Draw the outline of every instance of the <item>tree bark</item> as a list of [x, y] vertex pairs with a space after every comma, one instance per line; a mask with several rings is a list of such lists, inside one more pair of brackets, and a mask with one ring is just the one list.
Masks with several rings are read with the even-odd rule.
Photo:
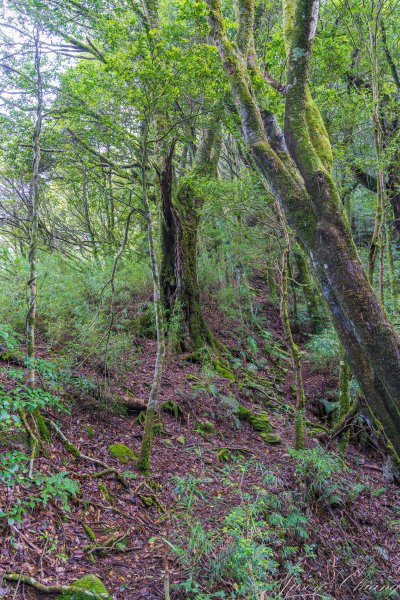
[[[289, 69], [286, 99], [285, 136], [290, 155], [282, 149], [272, 150], [263, 125], [259, 107], [244, 67], [245, 60], [234, 48], [225, 33], [219, 0], [208, 0], [211, 34], [217, 46], [241, 120], [244, 139], [251, 151], [259, 171], [269, 184], [283, 208], [289, 223], [309, 255], [316, 272], [323, 295], [330, 309], [333, 322], [349, 361], [351, 369], [359, 381], [372, 414], [382, 430], [398, 462], [400, 453], [400, 340], [386, 316], [374, 293], [362, 268], [336, 186], [330, 172], [330, 152], [323, 154], [329, 141], [318, 110], [311, 97], [309, 86], [309, 63], [318, 15], [318, 2], [309, 0], [289, 1], [285, 19], [289, 51]], [[245, 0], [249, 11], [253, 10], [251, 0]]]
[[215, 176], [219, 157], [221, 138], [218, 124], [213, 123], [204, 131], [200, 140], [194, 164], [189, 174], [181, 179], [174, 198], [172, 187], [172, 148], [168, 152], [160, 179], [162, 213], [161, 246], [162, 251], [161, 264], [161, 286], [162, 300], [170, 324], [174, 317], [179, 327], [177, 346], [184, 351], [193, 351], [213, 342], [213, 337], [204, 317], [201, 305], [197, 266], [198, 240], [198, 232], [200, 221], [200, 212], [204, 199], [198, 192], [199, 183], [202, 178]]
[[157, 337], [157, 351], [152, 383], [147, 407], [140, 452], [138, 458], [137, 465], [139, 470], [147, 476], [150, 472], [151, 457], [155, 414], [157, 409], [165, 356], [165, 332], [163, 308], [161, 302], [160, 283], [159, 272], [154, 242], [153, 227], [147, 189], [147, 174], [148, 162], [147, 137], [148, 131], [147, 122], [142, 125], [143, 132], [142, 151], [142, 164], [141, 166], [142, 176], [141, 180], [143, 204], [147, 224], [148, 242], [150, 263], [153, 283], [153, 300], [154, 306]]

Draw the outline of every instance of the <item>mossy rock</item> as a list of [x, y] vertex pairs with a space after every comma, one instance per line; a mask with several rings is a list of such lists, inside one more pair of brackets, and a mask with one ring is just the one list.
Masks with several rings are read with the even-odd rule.
[[100, 578], [92, 574], [88, 574], [79, 579], [74, 581], [71, 585], [72, 588], [76, 588], [76, 592], [74, 591], [63, 592], [62, 596], [62, 600], [86, 600], [91, 597], [80, 592], [83, 590], [92, 593], [94, 599], [98, 598], [111, 600], [111, 596], [106, 588]]
[[213, 423], [209, 421], [199, 421], [195, 430], [195, 431], [201, 435], [205, 437], [205, 436], [212, 435], [216, 434], [216, 429]]
[[280, 435], [275, 433], [260, 432], [260, 435], [264, 441], [270, 444], [280, 444], [282, 440]]
[[137, 460], [137, 456], [128, 446], [121, 444], [116, 443], [109, 445], [108, 449], [111, 456], [118, 459], [122, 464], [126, 464], [132, 460]]
[[272, 426], [270, 422], [269, 417], [267, 413], [263, 412], [256, 414], [251, 411], [244, 406], [239, 404], [237, 411], [237, 415], [240, 420], [249, 422], [256, 431], [266, 433], [271, 433], [272, 429]]

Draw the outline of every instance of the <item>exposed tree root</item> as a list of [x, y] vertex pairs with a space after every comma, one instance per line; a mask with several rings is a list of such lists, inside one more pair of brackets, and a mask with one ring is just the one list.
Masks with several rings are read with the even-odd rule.
[[60, 594], [64, 592], [70, 592], [76, 594], [79, 590], [79, 594], [86, 596], [89, 598], [100, 599], [104, 599], [108, 600], [111, 596], [109, 594], [101, 593], [97, 593], [81, 589], [77, 590], [77, 588], [69, 585], [56, 584], [50, 585], [44, 584], [29, 576], [16, 573], [6, 573], [2, 576], [4, 580], [22, 583], [28, 585], [41, 592], [47, 594]]
[[100, 466], [104, 469], [102, 472], [93, 475], [93, 477], [99, 477], [103, 475], [113, 473], [116, 478], [125, 488], [129, 488], [129, 484], [120, 472], [116, 469], [110, 466], [106, 463], [100, 460], [86, 455], [81, 452], [78, 447], [73, 444], [64, 434], [57, 425], [53, 421], [49, 419], [48, 422], [51, 427], [58, 435], [67, 451], [77, 458], [91, 462]]
[[89, 528], [91, 532], [90, 538], [94, 543], [84, 547], [85, 552], [91, 557], [97, 553], [102, 554], [106, 554], [114, 552], [121, 552], [132, 551], [140, 548], [138, 547], [127, 548], [122, 546], [123, 542], [130, 534], [132, 530], [131, 526], [126, 533], [121, 533], [111, 536], [104, 541], [99, 543], [96, 538], [92, 530]]

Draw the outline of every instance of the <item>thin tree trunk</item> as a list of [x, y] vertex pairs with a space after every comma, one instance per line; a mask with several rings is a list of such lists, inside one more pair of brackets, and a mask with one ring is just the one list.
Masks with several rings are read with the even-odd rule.
[[[339, 411], [338, 422], [341, 423], [343, 419], [348, 413], [350, 409], [350, 369], [344, 351], [341, 350], [339, 365]], [[339, 447], [342, 454], [345, 455], [349, 441], [350, 433], [348, 429], [346, 431], [340, 434], [340, 438]]]
[[33, 148], [32, 173], [29, 192], [29, 217], [31, 230], [28, 261], [29, 263], [29, 277], [28, 281], [29, 293], [29, 303], [26, 321], [27, 355], [27, 362], [26, 383], [31, 389], [35, 388], [36, 382], [35, 353], [35, 333], [37, 301], [37, 255], [38, 233], [38, 214], [40, 194], [39, 187], [40, 145], [42, 126], [43, 98], [43, 88], [41, 72], [41, 61], [39, 31], [39, 27], [36, 25], [34, 34], [35, 52], [35, 64], [37, 97], [36, 116], [32, 140]]
[[375, 147], [377, 166], [377, 192], [375, 222], [374, 230], [370, 246], [368, 261], [368, 278], [373, 285], [376, 260], [379, 254], [380, 262], [380, 290], [381, 302], [383, 297], [383, 251], [382, 247], [384, 243], [383, 233], [384, 223], [384, 212], [386, 204], [385, 194], [386, 190], [384, 171], [382, 165], [383, 135], [380, 113], [379, 88], [379, 78], [377, 49], [378, 34], [381, 10], [376, 13], [372, 6], [371, 17], [372, 22], [369, 22], [369, 31], [371, 67], [371, 82], [373, 105], [373, 132]]
[[306, 398], [303, 385], [301, 362], [301, 353], [294, 339], [290, 321], [289, 308], [289, 259], [291, 246], [290, 241], [290, 237], [286, 221], [279, 204], [275, 203], [275, 208], [282, 230], [284, 238], [284, 246], [282, 250], [280, 277], [280, 311], [281, 319], [287, 341], [291, 355], [293, 370], [295, 378], [296, 396], [295, 431], [295, 448], [299, 450], [304, 448], [305, 436], [305, 414]]
[[157, 339], [157, 351], [152, 384], [147, 407], [143, 434], [140, 451], [137, 464], [140, 471], [148, 476], [150, 469], [155, 414], [157, 408], [165, 355], [165, 334], [163, 310], [161, 300], [159, 274], [154, 242], [153, 227], [147, 189], [147, 171], [148, 165], [147, 142], [147, 124], [144, 122], [143, 129], [142, 154], [142, 194], [144, 211], [146, 216], [149, 253], [153, 283], [153, 301], [154, 305]]

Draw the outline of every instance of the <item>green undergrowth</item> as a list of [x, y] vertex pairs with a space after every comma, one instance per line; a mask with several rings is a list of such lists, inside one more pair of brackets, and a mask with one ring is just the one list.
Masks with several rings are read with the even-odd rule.
[[[324, 586], [323, 575], [309, 579], [309, 573], [318, 574], [326, 549], [318, 534], [319, 522], [321, 518], [334, 529], [347, 526], [342, 507], [352, 507], [365, 492], [375, 496], [382, 490], [373, 490], [358, 481], [338, 455], [317, 448], [299, 451], [290, 450], [288, 461], [294, 469], [293, 477], [273, 466], [268, 468], [254, 459], [247, 459], [243, 453], [223, 448], [215, 452], [222, 466], [212, 477], [208, 469], [197, 476], [191, 475], [172, 478], [174, 503], [173, 520], [168, 546], [178, 561], [185, 579], [173, 587], [178, 598], [182, 595], [188, 600], [210, 600], [216, 598], [235, 600], [258, 600], [262, 598], [286, 598], [285, 592], [289, 581], [292, 597], [303, 597], [314, 594], [327, 600], [331, 597], [323, 594]], [[366, 569], [364, 586], [373, 585], [375, 559], [356, 545], [351, 528], [342, 531], [342, 538], [338, 552], [348, 568], [358, 568], [354, 558], [359, 553], [360, 568]], [[345, 547], [352, 548], [351, 555], [345, 556]]]
[[[201, 599], [218, 598], [235, 598], [258, 599], [263, 592], [270, 594], [279, 592], [280, 586], [279, 579], [290, 575], [296, 582], [300, 583], [304, 559], [315, 557], [315, 548], [309, 541], [309, 519], [305, 512], [297, 507], [294, 493], [284, 491], [283, 484], [275, 472], [257, 463], [237, 460], [230, 465], [225, 465], [220, 485], [220, 495], [212, 496], [209, 490], [207, 477], [197, 479], [192, 476], [185, 478], [174, 478], [177, 526], [186, 528], [186, 535], [171, 539], [171, 547], [181, 564], [187, 579], [177, 587], [189, 598]], [[212, 511], [217, 510], [220, 503], [224, 514], [218, 525], [213, 522]], [[245, 474], [255, 469], [258, 484], [247, 485]], [[232, 496], [228, 507], [222, 498], [229, 489]], [[207, 504], [209, 518], [205, 521], [202, 515], [202, 508]]]

